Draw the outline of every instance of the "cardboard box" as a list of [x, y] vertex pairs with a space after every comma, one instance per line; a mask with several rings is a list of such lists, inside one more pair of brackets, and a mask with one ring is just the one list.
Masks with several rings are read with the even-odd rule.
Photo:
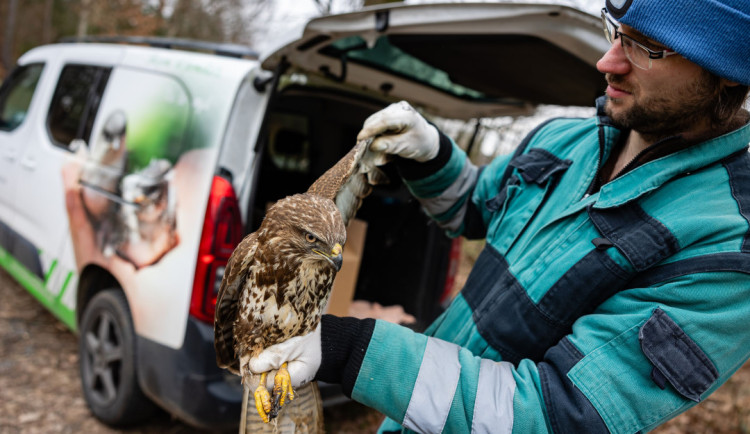
[[347, 316], [349, 313], [349, 308], [353, 298], [356, 287], [358, 275], [363, 253], [367, 228], [367, 222], [356, 219], [352, 219], [347, 228], [347, 240], [344, 247], [342, 268], [337, 274], [334, 283], [331, 296], [326, 308], [326, 312], [338, 316]]

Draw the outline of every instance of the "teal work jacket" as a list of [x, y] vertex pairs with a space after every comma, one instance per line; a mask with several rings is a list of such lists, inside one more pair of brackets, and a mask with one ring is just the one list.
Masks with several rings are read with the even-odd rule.
[[424, 432], [559, 432], [601, 432], [630, 433], [649, 430], [696, 404], [725, 382], [750, 356], [750, 180], [750, 125], [645, 163], [598, 188], [595, 182], [599, 169], [623, 134], [603, 115], [589, 119], [559, 119], [543, 124], [526, 139], [515, 155], [499, 157], [484, 168], [476, 168], [447, 137], [443, 141], [444, 163], [430, 174], [405, 181], [427, 212], [452, 235], [486, 236], [486, 245], [461, 292], [424, 335], [384, 321], [376, 322], [350, 396], [388, 416], [380, 431], [402, 430]]

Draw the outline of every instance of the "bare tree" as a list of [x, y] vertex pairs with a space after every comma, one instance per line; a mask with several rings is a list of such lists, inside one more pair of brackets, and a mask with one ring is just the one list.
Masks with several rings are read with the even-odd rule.
[[14, 62], [14, 54], [13, 52], [16, 17], [18, 8], [18, 0], [10, 0], [8, 4], [8, 12], [3, 40], [3, 45], [2, 62], [5, 70], [10, 70]]
[[330, 14], [333, 1], [334, 0], [313, 0], [316, 5], [318, 8], [321, 14], [326, 15]]
[[255, 31], [255, 25], [264, 12], [268, 10], [272, 3], [270, 0], [223, 0], [218, 2], [222, 8], [221, 12], [224, 29], [224, 40], [228, 42], [241, 43], [252, 43], [254, 37], [258, 37]]
[[44, 4], [43, 19], [42, 26], [43, 24], [42, 39], [42, 43], [48, 43], [52, 42], [53, 34], [53, 30], [52, 17], [54, 6], [54, 0], [45, 0]]
[[76, 36], [80, 38], [87, 35], [88, 31], [90, 12], [91, 14], [91, 0], [80, 0], [79, 18], [78, 27], [77, 26]]
[[170, 36], [192, 38], [222, 42], [249, 43], [253, 38], [252, 25], [253, 21], [272, 4], [270, 0], [215, 0], [208, 2], [197, 0], [174, 0], [173, 9], [167, 20], [167, 29], [166, 34]]

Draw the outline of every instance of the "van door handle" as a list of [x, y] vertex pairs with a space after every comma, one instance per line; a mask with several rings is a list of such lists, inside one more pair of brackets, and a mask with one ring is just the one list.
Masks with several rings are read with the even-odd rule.
[[28, 170], [33, 170], [36, 168], [37, 164], [35, 159], [28, 157], [22, 159], [20, 163], [22, 167]]

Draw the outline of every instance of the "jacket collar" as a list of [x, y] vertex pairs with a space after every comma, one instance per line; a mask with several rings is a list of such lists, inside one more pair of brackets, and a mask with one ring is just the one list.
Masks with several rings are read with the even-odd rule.
[[[697, 170], [715, 163], [737, 152], [747, 149], [750, 142], [750, 122], [735, 130], [709, 140], [687, 146], [646, 162], [638, 166], [601, 187], [595, 208], [607, 208], [622, 205], [643, 195], [659, 187], [671, 179]], [[610, 119], [603, 110], [604, 97], [597, 100], [597, 115], [600, 132], [600, 151], [608, 156], [620, 137], [624, 132], [613, 126]], [[666, 140], [679, 140], [678, 137]], [[674, 149], [671, 145], [666, 147]]]

